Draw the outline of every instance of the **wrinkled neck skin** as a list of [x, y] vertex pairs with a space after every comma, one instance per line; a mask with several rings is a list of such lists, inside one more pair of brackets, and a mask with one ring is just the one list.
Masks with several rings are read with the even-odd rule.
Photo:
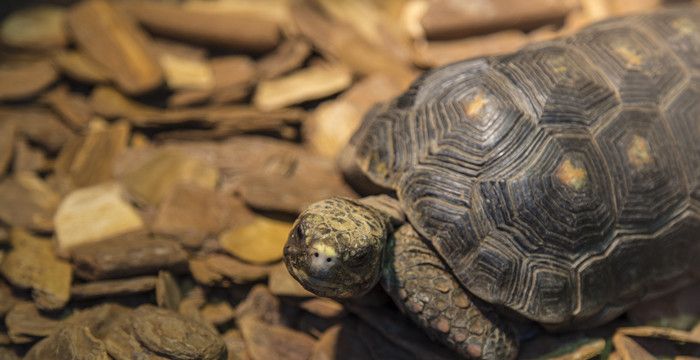
[[354, 200], [339, 198], [332, 198], [313, 204], [300, 215], [295, 224], [285, 247], [285, 262], [290, 273], [308, 290], [320, 296], [342, 299], [360, 296], [371, 290], [379, 281], [384, 263], [387, 240], [393, 230], [390, 216], [378, 209]]

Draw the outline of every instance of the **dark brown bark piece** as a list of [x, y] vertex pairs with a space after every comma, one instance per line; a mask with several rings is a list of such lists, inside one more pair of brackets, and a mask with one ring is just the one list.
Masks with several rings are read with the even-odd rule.
[[157, 281], [155, 285], [156, 295], [156, 302], [158, 306], [173, 311], [177, 311], [182, 298], [182, 293], [175, 279], [171, 273], [167, 271], [159, 271]]
[[179, 243], [171, 240], [152, 238], [142, 235], [128, 235], [123, 238], [119, 238], [81, 245], [72, 250], [71, 255], [77, 275], [85, 279], [94, 280], [123, 277], [146, 274], [152, 274], [162, 269], [181, 270], [186, 267], [188, 255]]
[[190, 41], [197, 43], [256, 52], [263, 52], [275, 46], [279, 38], [279, 34], [277, 26], [274, 22], [248, 14], [241, 14], [233, 12], [208, 12], [187, 10], [178, 5], [152, 1], [129, 1], [122, 4], [123, 8], [131, 15], [152, 32], [168, 37]]
[[68, 23], [78, 46], [109, 71], [110, 78], [124, 91], [130, 94], [139, 94], [152, 90], [162, 83], [162, 72], [157, 61], [151, 52], [150, 40], [146, 34], [122, 11], [104, 0], [88, 0], [75, 5], [68, 14]]
[[42, 90], [54, 82], [58, 78], [58, 74], [50, 60], [39, 60], [37, 61], [31, 61], [12, 63], [6, 63], [0, 64], [0, 100], [21, 100], [36, 95]]
[[153, 291], [156, 287], [156, 277], [152, 276], [143, 276], [134, 278], [111, 280], [106, 280], [77, 284], [71, 287], [71, 297], [75, 299], [90, 299], [108, 297], [113, 297], [129, 295]]

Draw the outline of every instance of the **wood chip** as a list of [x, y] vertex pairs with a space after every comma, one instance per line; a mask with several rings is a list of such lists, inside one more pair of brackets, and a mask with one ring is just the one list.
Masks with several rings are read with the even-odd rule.
[[310, 358], [315, 341], [311, 336], [282, 326], [271, 325], [249, 318], [239, 319], [238, 324], [246, 343], [248, 351], [252, 359], [258, 360], [283, 358], [293, 360], [304, 360]]
[[629, 337], [623, 334], [619, 333], [614, 336], [612, 341], [619, 356], [624, 360], [652, 360], [656, 359], [656, 358], [633, 340]]
[[233, 320], [234, 316], [234, 310], [229, 303], [224, 301], [224, 302], [213, 303], [209, 303], [203, 306], [201, 313], [204, 320], [216, 326], [220, 326], [225, 324]]
[[300, 38], [294, 38], [285, 41], [281, 44], [273, 51], [261, 59], [257, 63], [257, 72], [259, 77], [263, 79], [271, 79], [287, 73], [301, 67], [304, 61], [310, 56], [312, 48], [310, 44], [306, 41]]
[[39, 148], [31, 145], [27, 140], [22, 137], [20, 137], [15, 144], [13, 167], [13, 171], [20, 172], [37, 172], [35, 173], [50, 171], [51, 169], [51, 165], [44, 152]]
[[242, 100], [249, 92], [249, 90], [257, 74], [254, 62], [249, 57], [243, 56], [221, 56], [210, 59], [210, 65], [213, 71], [214, 83], [214, 88], [212, 94], [212, 103], [220, 104]]
[[506, 30], [491, 34], [463, 39], [457, 40], [437, 41], [419, 42], [415, 47], [414, 61], [418, 66], [425, 67], [436, 67], [462, 60], [472, 58], [483, 56], [491, 56], [511, 53], [516, 51], [528, 43], [528, 37], [523, 32], [516, 30]]
[[155, 285], [156, 295], [156, 302], [158, 306], [170, 310], [177, 311], [180, 303], [182, 299], [182, 295], [179, 287], [175, 279], [171, 273], [167, 271], [159, 271], [157, 281]]
[[91, 121], [84, 136], [77, 139], [64, 147], [56, 162], [56, 175], [70, 178], [73, 184], [80, 187], [84, 187], [103, 183], [113, 179], [112, 168], [116, 159], [126, 148], [131, 128], [128, 123], [122, 121], [109, 125], [104, 120], [97, 118]]
[[146, 162], [141, 166], [123, 175], [121, 180], [128, 192], [137, 199], [147, 204], [158, 205], [178, 184], [189, 184], [198, 186], [205, 189], [213, 189], [216, 185], [219, 178], [218, 169], [208, 165], [180, 151], [166, 150], [157, 152]]
[[298, 109], [284, 109], [276, 111], [266, 112], [247, 106], [212, 106], [182, 109], [169, 109], [165, 110], [140, 104], [130, 100], [114, 90], [106, 87], [98, 87], [93, 92], [90, 98], [91, 105], [95, 112], [108, 118], [125, 118], [135, 126], [150, 127], [161, 127], [169, 125], [179, 125], [192, 122], [215, 128], [211, 129], [201, 130], [207, 139], [223, 137], [245, 132], [270, 130], [289, 124], [298, 124], [305, 118], [305, 112]]
[[312, 4], [304, 2], [294, 2], [291, 7], [292, 15], [301, 33], [311, 41], [313, 45], [330, 58], [336, 58], [357, 73], [367, 75], [374, 73], [385, 73], [404, 87], [408, 85], [416, 75], [410, 66], [405, 62], [383, 49], [379, 48], [365, 39], [353, 27], [332, 20], [318, 8], [314, 8]]
[[6, 313], [10, 311], [19, 300], [17, 297], [15, 297], [10, 286], [7, 285], [4, 281], [0, 281], [0, 317], [4, 317]]
[[179, 55], [172, 53], [167, 53], [159, 55], [159, 62], [164, 72], [166, 83], [170, 89], [177, 90], [187, 89], [196, 90], [208, 90], [214, 88], [215, 79], [212, 67], [203, 59], [198, 59]]
[[0, 122], [10, 122], [16, 125], [17, 132], [33, 142], [41, 145], [51, 152], [56, 152], [69, 141], [74, 137], [73, 132], [65, 125], [48, 109], [37, 107], [23, 107], [19, 108], [0, 108]]
[[156, 287], [156, 282], [157, 278], [153, 276], [144, 276], [125, 279], [113, 280], [107, 280], [91, 282], [81, 284], [77, 284], [71, 287], [71, 296], [75, 299], [91, 299], [107, 297], [108, 298], [130, 295], [153, 291]]
[[35, 237], [16, 227], [11, 234], [12, 249], [7, 255], [0, 266], [2, 273], [9, 282], [18, 287], [31, 289], [33, 298], [37, 307], [46, 310], [56, 310], [64, 307], [70, 298], [70, 287], [72, 280], [72, 269], [70, 264], [56, 257], [53, 250], [53, 245], [49, 239]]
[[46, 59], [45, 60], [27, 61], [10, 63], [6, 62], [0, 64], [0, 100], [22, 100], [34, 96], [57, 80], [58, 74], [50, 60]]
[[246, 345], [240, 330], [236, 329], [230, 329], [221, 336], [226, 344], [228, 355], [228, 360], [249, 360], [250, 358], [247, 352]]
[[[226, 255], [220, 254], [208, 254], [196, 260], [203, 262], [202, 263], [205, 268], [200, 271], [195, 271], [192, 267], [192, 262], [190, 262], [190, 266], [196, 279], [201, 283], [205, 285], [212, 285], [216, 283], [220, 283], [225, 279], [229, 282], [235, 284], [244, 284], [262, 280], [268, 277], [270, 270], [270, 266], [248, 264]], [[198, 277], [197, 272], [203, 275]]]
[[59, 251], [65, 252], [79, 245], [96, 242], [119, 235], [144, 229], [144, 223], [134, 208], [126, 201], [122, 187], [114, 182], [104, 184], [80, 189], [72, 192], [65, 197], [57, 210], [55, 219], [57, 240]]
[[40, 231], [52, 231], [54, 228], [54, 222], [53, 217], [60, 200], [59, 195], [52, 190], [42, 179], [31, 173], [18, 173], [11, 177], [0, 181], [0, 220], [10, 225]]
[[54, 332], [60, 325], [60, 321], [46, 317], [40, 314], [36, 306], [29, 302], [23, 302], [14, 306], [10, 312], [6, 315], [5, 322], [8, 329], [8, 334], [14, 343], [23, 343], [31, 341], [34, 338], [39, 338], [47, 336]]
[[244, 176], [239, 185], [239, 192], [247, 204], [254, 208], [296, 214], [313, 203], [333, 196], [356, 197], [353, 191], [345, 182], [334, 161], [324, 157], [307, 153], [298, 154], [273, 154], [263, 161], [258, 161], [258, 170], [248, 175]]
[[253, 99], [255, 106], [262, 110], [269, 111], [304, 102], [329, 96], [346, 89], [352, 83], [352, 74], [345, 66], [338, 64], [324, 64], [305, 68], [280, 78], [269, 80], [264, 80], [259, 83]]
[[278, 296], [310, 297], [314, 296], [314, 294], [303, 288], [289, 273], [284, 263], [281, 263], [272, 268], [268, 284], [270, 292]]
[[79, 47], [109, 71], [110, 78], [118, 85], [120, 89], [130, 94], [140, 94], [151, 90], [159, 86], [162, 80], [162, 73], [157, 61], [151, 52], [148, 36], [136, 26], [128, 16], [105, 0], [86, 0], [72, 7], [68, 15], [68, 23]]
[[96, 338], [89, 328], [75, 325], [59, 329], [53, 334], [35, 345], [26, 355], [25, 360], [40, 360], [44, 359], [63, 360], [109, 360], [113, 358], [109, 355], [103, 342]]
[[154, 233], [173, 236], [177, 238], [185, 245], [189, 247], [199, 247], [207, 236], [216, 235], [229, 226], [237, 224], [241, 225], [253, 220], [253, 216], [241, 200], [218, 192], [214, 190], [190, 184], [178, 184], [165, 197], [159, 208], [151, 228]]
[[10, 164], [13, 154], [17, 125], [13, 122], [4, 121], [0, 123], [0, 178], [4, 176]]
[[530, 30], [547, 23], [554, 23], [561, 20], [578, 5], [578, 1], [572, 0], [559, 1], [537, 0], [526, 2], [511, 0], [495, 0], [485, 3], [464, 4], [448, 0], [435, 0], [429, 2], [427, 8], [420, 21], [428, 39], [453, 39], [510, 28], [516, 28], [526, 30]]
[[308, 120], [303, 123], [303, 135], [309, 147], [315, 152], [334, 159], [349, 141], [351, 137], [359, 126], [365, 114], [375, 104], [389, 100], [400, 94], [403, 89], [389, 77], [383, 74], [372, 74], [356, 83], [336, 100], [324, 103], [318, 106]]
[[135, 275], [154, 274], [163, 269], [168, 269], [179, 272], [186, 268], [188, 254], [177, 242], [164, 239], [150, 238], [145, 235], [131, 235], [120, 238], [116, 238], [98, 242], [85, 244], [74, 248], [70, 254], [76, 270], [76, 274], [82, 278], [92, 280], [126, 277]]
[[607, 342], [603, 339], [595, 339], [597, 340], [590, 341], [578, 347], [574, 350], [565, 354], [552, 357], [551, 356], [551, 360], [583, 360], [592, 359], [600, 355], [604, 350]]
[[194, 258], [189, 260], [188, 267], [189, 265], [189, 270], [193, 278], [200, 284], [208, 286], [212, 286], [217, 285], [222, 283], [225, 277], [221, 274], [208, 267], [204, 259], [198, 258]]
[[65, 50], [56, 53], [53, 58], [54, 61], [63, 73], [75, 80], [82, 82], [95, 84], [100, 83], [106, 83], [109, 79], [109, 70], [104, 66], [97, 62], [80, 51]]
[[87, 125], [88, 121], [92, 118], [93, 114], [91, 109], [87, 101], [83, 96], [70, 92], [68, 86], [59, 86], [42, 96], [42, 100], [46, 103], [57, 113], [74, 129], [81, 129]]
[[245, 299], [237, 306], [235, 311], [237, 319], [250, 318], [259, 322], [265, 322], [269, 324], [278, 325], [282, 323], [281, 314], [281, 307], [280, 300], [269, 291], [265, 285], [260, 284], [253, 287]]
[[110, 326], [102, 331], [103, 340], [110, 355], [118, 359], [132, 359], [134, 354], [147, 359], [186, 359], [219, 360], [225, 357], [225, 344], [214, 330], [197, 321], [180, 315], [171, 311], [150, 305], [143, 305], [111, 322]]
[[127, 1], [122, 4], [123, 8], [131, 15], [152, 32], [172, 38], [180, 39], [208, 45], [255, 52], [264, 52], [275, 46], [279, 38], [279, 32], [276, 24], [268, 19], [248, 14], [241, 14], [234, 11], [210, 12], [189, 10], [175, 4], [153, 1]]
[[207, 301], [205, 292], [203, 288], [199, 286], [196, 286], [191, 289], [183, 296], [182, 300], [179, 305], [178, 309], [178, 313], [196, 320], [202, 320], [199, 310]]
[[292, 227], [291, 223], [285, 222], [264, 217], [258, 216], [254, 221], [249, 224], [234, 228], [222, 233], [219, 238], [220, 245], [229, 253], [244, 261], [256, 264], [264, 264], [280, 260], [282, 258], [283, 248], [289, 233]]
[[49, 5], [41, 5], [22, 9], [11, 14], [5, 18], [0, 26], [0, 37], [3, 43], [15, 47], [31, 49], [44, 49], [61, 48], [66, 46], [68, 38], [65, 23], [65, 10], [61, 7]]

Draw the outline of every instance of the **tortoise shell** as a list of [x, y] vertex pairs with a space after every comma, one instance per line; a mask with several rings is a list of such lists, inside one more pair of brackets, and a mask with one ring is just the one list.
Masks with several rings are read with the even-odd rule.
[[511, 55], [467, 60], [427, 72], [405, 94], [369, 113], [350, 143], [357, 164], [375, 183], [394, 189], [411, 224], [429, 240], [467, 290], [486, 301], [509, 308], [526, 317], [547, 324], [571, 324], [611, 318], [642, 298], [661, 294], [691, 281], [700, 271], [700, 31], [700, 10], [678, 9], [646, 15], [614, 19], [589, 26], [573, 36], [531, 46]]

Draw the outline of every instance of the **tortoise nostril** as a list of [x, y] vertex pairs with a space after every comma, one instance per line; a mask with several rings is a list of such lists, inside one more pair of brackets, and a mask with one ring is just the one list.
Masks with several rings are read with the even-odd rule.
[[317, 252], [315, 252], [314, 255], [314, 257], [319, 257], [319, 253]]
[[327, 258], [326, 261], [330, 263], [332, 260], [331, 258]]

